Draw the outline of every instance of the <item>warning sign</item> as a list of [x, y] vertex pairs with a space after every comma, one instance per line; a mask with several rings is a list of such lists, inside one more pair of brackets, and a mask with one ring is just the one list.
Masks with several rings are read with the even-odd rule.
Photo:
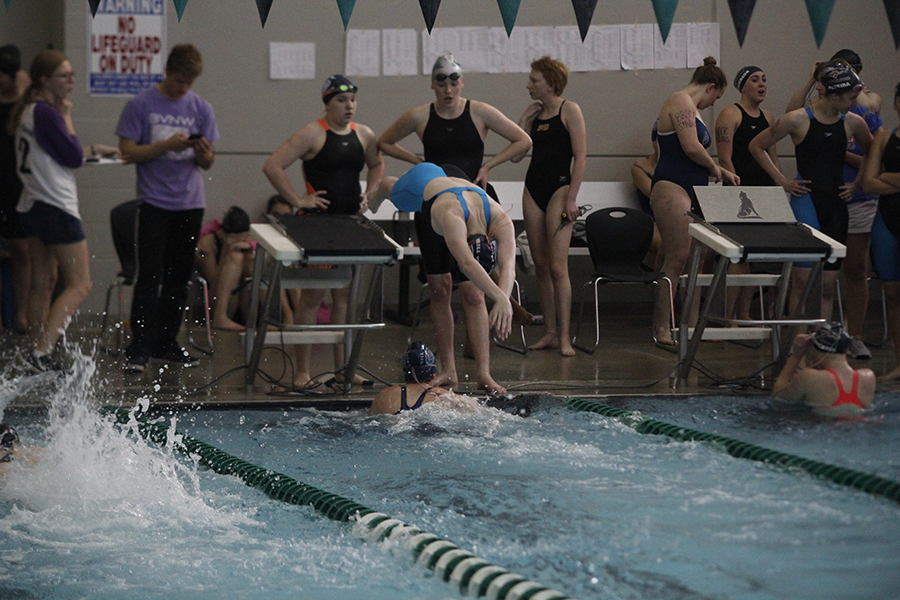
[[133, 95], [161, 81], [164, 76], [166, 50], [165, 37], [165, 0], [101, 0], [95, 16], [88, 15], [89, 92], [93, 95]]

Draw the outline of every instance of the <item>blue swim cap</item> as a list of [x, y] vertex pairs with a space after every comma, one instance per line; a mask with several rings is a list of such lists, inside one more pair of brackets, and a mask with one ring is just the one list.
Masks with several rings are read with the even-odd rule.
[[438, 166], [432, 163], [424, 162], [414, 166], [395, 182], [391, 194], [391, 201], [399, 210], [407, 212], [419, 212], [422, 207], [425, 187], [434, 179], [440, 177], [446, 177], [446, 173]]

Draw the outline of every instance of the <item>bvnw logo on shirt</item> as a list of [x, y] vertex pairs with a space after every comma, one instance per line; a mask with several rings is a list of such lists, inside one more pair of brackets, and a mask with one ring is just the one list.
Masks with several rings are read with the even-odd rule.
[[191, 130], [194, 130], [193, 126], [197, 118], [190, 116], [175, 115], [167, 114], [151, 113], [148, 118], [151, 125], [163, 125], [179, 127], [186, 127]]
[[736, 216], [738, 219], [760, 219], [762, 218], [756, 210], [751, 200], [745, 192], [741, 191], [739, 194], [740, 203], [740, 207]]

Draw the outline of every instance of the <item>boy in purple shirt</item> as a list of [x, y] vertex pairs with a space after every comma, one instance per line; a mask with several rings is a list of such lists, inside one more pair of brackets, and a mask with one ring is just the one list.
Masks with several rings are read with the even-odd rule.
[[213, 142], [219, 137], [211, 105], [189, 90], [202, 71], [202, 56], [192, 44], [182, 44], [172, 48], [167, 60], [165, 77], [162, 82], [140, 93], [125, 106], [116, 129], [123, 158], [137, 165], [137, 196], [141, 202], [138, 219], [137, 260], [139, 267], [132, 304], [131, 321], [134, 340], [127, 350], [126, 372], [142, 372], [151, 359], [192, 367], [200, 362], [179, 346], [176, 339], [182, 318], [197, 240], [202, 222], [205, 200], [201, 169], [210, 170], [214, 160]]

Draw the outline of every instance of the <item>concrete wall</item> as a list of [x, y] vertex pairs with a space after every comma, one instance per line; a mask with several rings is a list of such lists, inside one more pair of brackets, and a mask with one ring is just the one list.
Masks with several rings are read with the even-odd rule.
[[[167, 45], [190, 41], [204, 52], [205, 72], [193, 88], [215, 106], [220, 132], [215, 166], [207, 175], [208, 217], [218, 216], [231, 204], [243, 205], [254, 217], [272, 191], [261, 170], [265, 157], [296, 129], [321, 115], [320, 85], [329, 74], [343, 71], [345, 36], [335, 0], [275, 0], [265, 29], [261, 29], [255, 1], [245, 0], [190, 1], [179, 24], [172, 3], [166, 0], [168, 15]], [[758, 1], [743, 49], [739, 47], [725, 0], [680, 0], [674, 21], [721, 23], [721, 64], [730, 78], [744, 64], [757, 64], [767, 71], [770, 91], [767, 106], [778, 115], [815, 60], [826, 59], [839, 48], [852, 47], [864, 58], [863, 79], [888, 99], [900, 75], [897, 56], [881, 0], [842, 0], [836, 3], [822, 50], [817, 50], [804, 2]], [[582, 105], [588, 129], [587, 180], [627, 180], [632, 159], [649, 152], [649, 128], [665, 95], [686, 85], [690, 70], [573, 73], [565, 96]], [[89, 8], [85, 0], [14, 0], [8, 12], [0, 12], [1, 40], [20, 44], [27, 62], [48, 43], [64, 48], [80, 77], [73, 99], [76, 130], [84, 143], [117, 143], [112, 133], [125, 100], [90, 96], [86, 92], [86, 31]], [[108, 231], [108, 210], [134, 195], [134, 173], [131, 167], [83, 168], [79, 174], [80, 203], [93, 259], [94, 292], [85, 309], [101, 310], [104, 290], [119, 269]], [[407, 77], [353, 77], [360, 87], [358, 119], [380, 133], [405, 109], [434, 99], [427, 76]], [[463, 96], [490, 102], [515, 120], [528, 102], [525, 74], [473, 74], [466, 75]], [[424, 28], [421, 12], [415, 0], [359, 0], [349, 25], [351, 29]], [[316, 43], [316, 78], [312, 81], [269, 81], [268, 76], [268, 46], [270, 41]], [[494, 0], [458, 0], [442, 4], [435, 27], [503, 25]], [[516, 26], [575, 25], [570, 0], [535, 0], [521, 4]], [[599, 2], [593, 20], [594, 25], [655, 22], [651, 2]], [[522, 180], [528, 160], [518, 165], [505, 164], [491, 173], [495, 180]], [[406, 165], [387, 158], [387, 174], [401, 174]], [[888, 100], [883, 115], [889, 127], [896, 125], [897, 118]], [[718, 106], [735, 101], [739, 96], [731, 87]], [[495, 135], [487, 143], [488, 154], [501, 147]], [[703, 116], [710, 126], [717, 116], [713, 107]], [[303, 178], [298, 166], [291, 174], [299, 186]], [[783, 155], [792, 156], [793, 148], [788, 144], [779, 147]], [[408, 148], [419, 151], [418, 140], [409, 139]], [[390, 281], [388, 302], [395, 302]]]

